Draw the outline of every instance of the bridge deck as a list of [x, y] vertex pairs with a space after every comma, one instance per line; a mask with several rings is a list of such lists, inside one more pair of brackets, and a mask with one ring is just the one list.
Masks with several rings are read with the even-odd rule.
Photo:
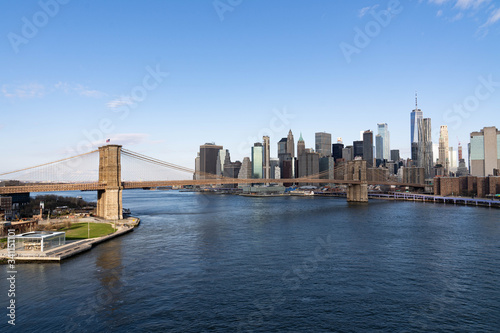
[[[220, 184], [241, 184], [264, 183], [296, 183], [300, 184], [309, 183], [334, 184], [341, 185], [354, 185], [364, 183], [360, 181], [346, 180], [318, 179], [303, 178], [287, 179], [228, 179], [223, 178], [219, 179], [189, 180], [142, 181], [132, 182], [122, 182], [123, 189], [132, 189], [150, 187], [173, 186], [190, 186]], [[0, 194], [13, 194], [18, 193], [41, 192], [74, 191], [89, 191], [102, 190], [106, 189], [106, 183], [68, 183], [46, 184], [32, 184], [20, 186], [12, 186], [0, 187]], [[419, 188], [423, 188], [424, 184], [418, 184], [391, 182], [371, 181], [367, 181], [366, 184], [371, 185], [386, 185], [405, 186]]]

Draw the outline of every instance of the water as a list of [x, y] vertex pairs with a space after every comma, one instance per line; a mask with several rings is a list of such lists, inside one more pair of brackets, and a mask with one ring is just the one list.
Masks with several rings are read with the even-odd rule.
[[[20, 331], [151, 332], [412, 332], [500, 331], [500, 234], [499, 211], [493, 209], [406, 202], [372, 201], [368, 204], [348, 204], [344, 199], [287, 197], [256, 198], [161, 191], [130, 190], [124, 192], [124, 205], [142, 220], [141, 226], [132, 233], [100, 245], [90, 251], [59, 264], [18, 265], [16, 330]], [[6, 283], [1, 281], [1, 304], [6, 304]], [[73, 194], [95, 201], [95, 193]]]

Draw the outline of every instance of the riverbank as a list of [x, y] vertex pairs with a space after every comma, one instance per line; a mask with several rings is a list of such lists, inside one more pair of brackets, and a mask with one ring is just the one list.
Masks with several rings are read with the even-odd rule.
[[[116, 231], [110, 234], [104, 236], [93, 238], [67, 242], [66, 244], [43, 252], [37, 251], [16, 251], [14, 258], [17, 264], [24, 263], [59, 263], [66, 259], [87, 251], [91, 250], [94, 246], [109, 240], [123, 235], [133, 231], [140, 223], [140, 218], [130, 217], [129, 218], [112, 222], [116, 225]], [[6, 264], [9, 258], [7, 249], [0, 250], [0, 264]], [[74, 223], [81, 223], [87, 221], [77, 221]], [[107, 223], [103, 221], [102, 223]]]

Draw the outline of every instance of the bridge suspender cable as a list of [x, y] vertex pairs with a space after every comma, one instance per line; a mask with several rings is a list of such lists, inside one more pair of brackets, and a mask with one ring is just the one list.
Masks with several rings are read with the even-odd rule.
[[173, 169], [180, 171], [191, 173], [193, 173], [196, 171], [186, 167], [180, 166], [153, 158], [125, 149], [122, 149], [122, 153], [126, 156], [128, 156], [134, 158], [153, 164]]
[[91, 154], [96, 152], [99, 150], [93, 150], [93, 151], [70, 157], [47, 163], [35, 166], [22, 169], [14, 171], [3, 173], [0, 174], [0, 176], [2, 176], [15, 173], [33, 169], [44, 166], [50, 165], [61, 162], [69, 160], [75, 158]]

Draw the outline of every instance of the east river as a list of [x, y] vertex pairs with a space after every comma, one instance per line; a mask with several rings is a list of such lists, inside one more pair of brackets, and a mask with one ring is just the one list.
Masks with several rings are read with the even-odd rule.
[[[59, 264], [17, 264], [16, 326], [9, 329], [21, 332], [353, 332], [500, 332], [500, 210], [494, 209], [423, 203], [372, 200], [367, 204], [350, 204], [340, 198], [298, 197], [254, 198], [226, 195], [209, 195], [171, 191], [124, 190], [124, 207], [131, 209], [133, 216], [141, 217], [141, 225], [133, 232], [97, 246], [91, 250]], [[7, 332], [7, 281], [2, 279], [1, 288], [3, 315], [2, 332]], [[80, 195], [89, 200], [96, 200], [94, 192], [67, 192], [58, 195]]]

